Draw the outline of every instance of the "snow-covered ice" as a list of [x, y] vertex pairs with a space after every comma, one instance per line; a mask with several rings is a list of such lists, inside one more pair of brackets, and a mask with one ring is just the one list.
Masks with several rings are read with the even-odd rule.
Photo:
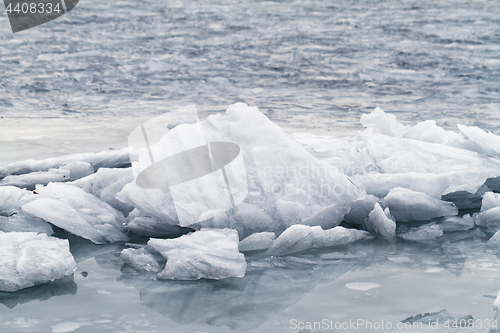
[[238, 234], [235, 230], [227, 229], [212, 229], [204, 228], [199, 231], [179, 237], [175, 239], [150, 239], [147, 244], [152, 247], [166, 258], [167, 262], [164, 269], [156, 276], [160, 279], [184, 280], [213, 279], [217, 280], [232, 277], [244, 277], [246, 269], [246, 263], [244, 255], [239, 252], [238, 247], [239, 239]]
[[11, 292], [41, 284], [71, 275], [76, 269], [76, 264], [74, 259], [69, 250], [69, 241], [48, 236], [44, 233], [38, 234], [35, 232], [15, 232], [5, 233], [0, 231], [0, 291], [4, 291]]

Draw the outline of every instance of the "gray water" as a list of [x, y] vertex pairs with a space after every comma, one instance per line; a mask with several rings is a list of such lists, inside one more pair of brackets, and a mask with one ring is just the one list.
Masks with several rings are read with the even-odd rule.
[[[108, 1], [84, 0], [66, 16], [28, 31], [12, 34], [4, 10], [0, 18], [0, 164], [31, 157], [59, 156], [71, 152], [125, 147], [128, 131], [146, 118], [193, 102], [205, 115], [224, 111], [230, 103], [243, 102], [256, 106], [276, 123], [288, 130], [349, 135], [360, 129], [359, 116], [379, 106], [408, 124], [432, 118], [449, 130], [458, 123], [474, 125], [499, 134], [500, 8], [497, 1], [224, 1]], [[290, 327], [290, 321], [309, 322], [327, 319], [340, 322], [361, 319], [396, 323], [408, 317], [444, 309], [455, 315], [471, 315], [476, 319], [493, 319], [492, 302], [500, 285], [498, 252], [484, 245], [485, 240], [471, 231], [424, 245], [400, 243], [389, 247], [374, 242], [274, 259], [258, 253], [247, 256], [250, 268], [245, 278], [220, 281], [160, 282], [129, 270], [117, 257], [122, 245], [98, 246], [72, 239], [72, 250], [78, 262], [78, 271], [69, 279], [11, 294], [0, 293], [0, 332], [215, 332], [243, 331], [258, 332], [298, 332]], [[351, 282], [376, 283], [381, 286], [365, 291], [345, 287]]]
[[408, 123], [434, 118], [443, 127], [454, 129], [457, 121], [499, 133], [500, 27], [500, 8], [497, 1], [394, 1], [146, 1], [114, 0], [108, 1], [82, 0], [75, 10], [55, 21], [21, 33], [12, 34], [4, 11], [0, 16], [0, 115], [4, 117], [75, 117], [92, 121], [93, 117], [105, 114], [119, 117], [141, 114], [158, 114], [175, 107], [193, 103], [207, 113], [224, 111], [228, 105], [240, 101], [255, 105], [280, 125], [306, 130], [344, 131], [358, 128], [359, 115], [378, 106]]

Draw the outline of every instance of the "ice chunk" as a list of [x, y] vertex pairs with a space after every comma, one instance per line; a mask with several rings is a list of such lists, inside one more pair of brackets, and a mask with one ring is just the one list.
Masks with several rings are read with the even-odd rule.
[[75, 161], [67, 164], [59, 168], [59, 170], [68, 170], [69, 172], [69, 180], [72, 181], [85, 177], [94, 173], [94, 170], [91, 164], [87, 162], [79, 161]]
[[368, 219], [368, 223], [366, 224], [367, 230], [375, 234], [379, 235], [383, 238], [390, 241], [395, 240], [396, 236], [396, 223], [391, 215], [388, 207], [384, 211], [379, 204], [380, 203], [376, 203], [373, 210], [369, 214]]
[[34, 172], [27, 174], [6, 176], [5, 178], [0, 181], [0, 185], [15, 186], [21, 188], [25, 188], [29, 190], [33, 190], [37, 184], [45, 185], [51, 182], [62, 182], [70, 180], [70, 170], [64, 169], [49, 169], [48, 171], [44, 171]]
[[355, 225], [365, 225], [368, 220], [368, 214], [372, 211], [375, 204], [379, 198], [373, 195], [368, 195], [361, 199], [356, 201], [352, 204], [350, 212], [344, 216], [344, 220], [349, 223]]
[[213, 219], [205, 221], [199, 224], [203, 227], [214, 228], [229, 228], [237, 230], [241, 239], [255, 233], [264, 232], [271, 230], [274, 231], [279, 229], [282, 225], [282, 223], [273, 220], [271, 216], [262, 209], [253, 204], [242, 202], [233, 209], [233, 210], [215, 215]]
[[277, 256], [290, 254], [307, 250], [312, 248], [314, 239], [313, 234], [311, 227], [303, 225], [298, 224], [291, 226], [282, 233], [272, 244], [269, 248], [267, 252], [268, 254]]
[[500, 246], [500, 230], [495, 233], [494, 234], [488, 241], [488, 243], [489, 245]]
[[468, 192], [464, 191], [459, 191], [446, 194], [441, 197], [442, 200], [452, 202], [455, 204], [458, 209], [473, 209], [480, 208], [481, 204], [482, 198], [487, 189], [484, 185], [479, 188], [477, 192], [473, 193]]
[[158, 279], [189, 280], [195, 280], [203, 278], [217, 280], [232, 277], [244, 277], [246, 269], [246, 263], [244, 255], [238, 251], [238, 247], [239, 239], [237, 231], [230, 229], [212, 229], [204, 228], [199, 231], [173, 239], [152, 239], [147, 243], [166, 258], [167, 262], [163, 271], [158, 274]]
[[443, 236], [443, 227], [433, 222], [431, 223], [425, 224], [421, 226], [412, 228], [407, 231], [408, 232], [398, 234], [397, 236], [405, 240], [412, 241], [422, 241], [431, 240]]
[[0, 291], [14, 292], [15, 291], [62, 278], [72, 274], [76, 269], [76, 264], [69, 250], [69, 242], [66, 240], [59, 239], [34, 232], [14, 232], [6, 233], [0, 232]]
[[183, 230], [189, 230], [189, 229], [170, 224], [152, 217], [142, 216], [137, 216], [132, 218], [130, 222], [127, 224], [126, 228], [131, 231], [138, 235], [142, 236], [153, 237], [159, 237], [176, 234], [183, 233]]
[[68, 184], [75, 186], [80, 188], [86, 192], [92, 194], [93, 181], [95, 176], [95, 173], [92, 174], [84, 177], [67, 183]]
[[19, 175], [59, 168], [66, 166], [73, 162], [86, 162], [92, 165], [93, 170], [96, 171], [102, 167], [113, 168], [130, 166], [130, 157], [128, 148], [115, 151], [105, 151], [98, 153], [89, 153], [68, 155], [60, 157], [52, 158], [41, 160], [28, 160], [9, 164], [0, 172], [4, 175]]
[[25, 190], [12, 186], [0, 186], [0, 216], [10, 216], [17, 213], [21, 212], [21, 206], [29, 202], [38, 198], [33, 192]]
[[377, 168], [372, 161], [365, 150], [366, 143], [355, 139], [346, 137], [342, 138], [336, 138], [332, 136], [321, 136], [308, 133], [294, 133], [291, 136], [307, 148], [312, 155], [327, 162], [336, 167], [349, 176], [359, 173], [363, 173], [368, 170]]
[[454, 322], [459, 327], [465, 328], [468, 327], [471, 320], [474, 321], [473, 317], [471, 315], [459, 316], [451, 314], [446, 310], [444, 309], [438, 312], [420, 314], [407, 318], [401, 321], [403, 323], [418, 323], [420, 322], [429, 325], [432, 323], [438, 323], [444, 324], [447, 322], [451, 323], [452, 326]]
[[[261, 209], [272, 218], [274, 225], [265, 231], [282, 232], [282, 227], [297, 223], [332, 227], [339, 224], [345, 214], [349, 211], [352, 202], [365, 195], [364, 191], [354, 185], [352, 181], [336, 167], [311, 155], [304, 147], [294, 140], [255, 108], [240, 103], [229, 106], [225, 116], [215, 115], [208, 117], [203, 126], [208, 140], [218, 142], [232, 142], [240, 146], [243, 156], [248, 179], [249, 193], [245, 201]], [[329, 211], [329, 218], [325, 217]]]
[[497, 294], [497, 296], [493, 304], [493, 309], [495, 313], [494, 319], [498, 321], [500, 321], [500, 289]]
[[368, 127], [371, 131], [389, 136], [396, 137], [401, 137], [410, 126], [405, 126], [399, 123], [394, 115], [385, 113], [383, 110], [378, 107], [373, 111], [369, 114], [362, 114], [360, 121], [363, 126]]
[[391, 189], [398, 187], [406, 188], [415, 191], [427, 194], [432, 197], [440, 199], [445, 190], [450, 186], [452, 176], [454, 174], [446, 174], [423, 173], [410, 172], [408, 173], [392, 173], [388, 174], [380, 173], [368, 173], [354, 177], [354, 179], [364, 186], [367, 194], [371, 194], [381, 198], [385, 197]]
[[122, 250], [120, 257], [124, 262], [124, 263], [130, 266], [139, 271], [152, 272], [159, 273], [161, 269], [153, 254], [142, 248], [139, 249], [129, 248]]
[[447, 174], [450, 184], [443, 194], [459, 191], [476, 192], [481, 185], [490, 177], [496, 177], [500, 175], [499, 160], [473, 151], [440, 144], [402, 138], [398, 138], [365, 131], [357, 134], [358, 140], [366, 142], [366, 152], [381, 172], [389, 174], [414, 172], [419, 173]]
[[472, 229], [474, 226], [474, 219], [468, 214], [467, 214], [462, 217], [454, 216], [449, 216], [444, 218], [441, 224], [442, 227], [444, 232], [457, 231], [462, 231]]
[[500, 207], [496, 207], [482, 212], [477, 215], [475, 222], [478, 226], [487, 228], [488, 232], [492, 232], [494, 233], [500, 230]]
[[276, 236], [273, 232], [259, 232], [261, 233], [256, 233], [249, 236], [239, 242], [239, 251], [245, 252], [246, 251], [252, 251], [259, 250], [268, 249], [271, 244], [275, 240]]
[[368, 232], [354, 229], [349, 229], [342, 227], [335, 227], [324, 231], [320, 226], [312, 227], [301, 225], [293, 225], [283, 232], [273, 243], [266, 252], [271, 255], [280, 256], [303, 251], [313, 248], [317, 248], [343, 245], [360, 240], [372, 238]]
[[88, 239], [97, 244], [101, 244], [109, 242], [124, 241], [128, 239], [124, 232], [123, 224], [126, 223], [123, 215], [107, 204], [103, 202], [79, 188], [71, 185], [56, 183], [51, 183], [44, 187], [37, 187], [36, 191], [39, 193], [40, 198], [22, 206], [23, 211], [32, 215], [43, 219], [75, 235]]
[[131, 168], [100, 168], [95, 174], [94, 178], [92, 180], [92, 194], [107, 203], [111, 206], [125, 214], [130, 213], [134, 207], [128, 204], [124, 203], [117, 199], [116, 194], [120, 192], [125, 185], [134, 181], [134, 176]]
[[456, 125], [462, 133], [471, 141], [475, 143], [478, 147], [479, 146], [483, 153], [487, 155], [496, 156], [500, 155], [500, 137], [492, 133], [485, 132], [485, 131], [475, 126], [466, 126], [459, 124]]
[[365, 231], [361, 230], [346, 228], [339, 226], [332, 228], [333, 229], [324, 230], [320, 227], [316, 226], [317, 227], [311, 227], [313, 234], [313, 247], [318, 248], [336, 246], [340, 246], [359, 241], [364, 240], [372, 239], [374, 237], [370, 233]]
[[429, 120], [418, 123], [404, 132], [403, 137], [405, 138], [434, 143], [441, 144], [474, 151], [481, 152], [481, 149], [474, 143], [464, 138], [461, 134], [451, 131], [444, 130], [443, 128], [437, 126], [435, 120]]
[[426, 194], [402, 188], [394, 188], [389, 193], [381, 202], [383, 207], [388, 207], [396, 221], [400, 222], [421, 221], [429, 220], [436, 217], [452, 215], [457, 215], [458, 210], [454, 204], [436, 199]]
[[17, 214], [10, 217], [6, 217], [0, 216], [0, 231], [9, 232], [14, 232], [12, 231], [21, 232], [33, 232], [44, 233], [48, 235], [52, 235], [53, 233], [52, 227], [46, 222], [39, 218], [28, 216], [23, 215], [25, 214]]
[[124, 186], [123, 189], [115, 195], [120, 201], [127, 205], [137, 208], [143, 216], [148, 216], [172, 225], [178, 225], [177, 215], [169, 189], [162, 190], [160, 189], [146, 189], [139, 187], [134, 181]]
[[485, 192], [483, 196], [481, 206], [481, 212], [483, 212], [496, 207], [500, 207], [500, 194], [491, 192]]

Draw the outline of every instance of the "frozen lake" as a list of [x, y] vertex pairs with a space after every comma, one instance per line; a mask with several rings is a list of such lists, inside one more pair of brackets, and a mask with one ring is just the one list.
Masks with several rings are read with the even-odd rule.
[[[473, 125], [500, 135], [500, 8], [497, 1], [82, 1], [69, 14], [47, 24], [12, 35], [5, 11], [0, 12], [0, 166], [34, 157], [35, 159], [127, 147], [128, 133], [145, 120], [181, 106], [196, 104], [203, 117], [225, 111], [228, 105], [239, 101], [255, 106], [288, 132], [354, 136], [362, 127], [358, 120], [377, 106], [396, 115], [403, 124], [412, 125], [433, 118], [443, 128], [457, 131], [456, 124]], [[448, 233], [443, 238], [425, 243], [410, 243], [399, 240], [391, 246], [375, 240], [334, 249], [311, 251], [274, 259], [261, 252], [247, 255], [248, 269], [244, 279], [231, 278], [222, 281], [158, 282], [125, 267], [118, 254], [125, 245], [94, 245], [81, 239], [71, 238], [72, 250], [78, 265], [74, 277], [13, 293], [0, 293], [0, 332], [299, 332], [299, 327], [290, 323], [318, 322], [326, 319], [339, 323], [360, 319], [394, 324], [412, 316], [445, 310], [456, 317], [471, 315], [474, 319], [483, 321], [483, 328], [473, 331], [489, 332], [484, 322], [493, 318], [492, 304], [499, 287], [500, 253], [485, 244], [486, 239], [475, 231]], [[410, 331], [450, 331], [442, 326], [439, 330], [430, 330], [428, 326]], [[331, 331], [372, 331], [364, 327]]]

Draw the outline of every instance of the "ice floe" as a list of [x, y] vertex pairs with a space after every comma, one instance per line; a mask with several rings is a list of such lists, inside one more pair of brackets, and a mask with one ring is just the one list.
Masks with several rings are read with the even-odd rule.
[[12, 292], [59, 279], [72, 274], [76, 269], [76, 264], [69, 250], [69, 241], [52, 237], [42, 233], [38, 234], [35, 232], [12, 232], [8, 233], [0, 232], [0, 291]]

